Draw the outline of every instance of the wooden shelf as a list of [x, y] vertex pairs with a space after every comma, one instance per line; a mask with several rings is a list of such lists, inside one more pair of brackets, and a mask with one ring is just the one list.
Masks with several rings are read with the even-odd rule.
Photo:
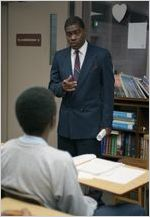
[[[144, 137], [144, 135], [149, 133], [149, 99], [126, 98], [116, 97], [118, 98], [114, 98], [114, 110], [117, 111], [134, 112], [136, 117], [135, 128], [134, 130], [114, 129], [113, 130], [119, 131], [121, 134], [131, 137], [131, 143], [132, 145], [131, 150], [134, 146], [135, 150], [134, 149], [135, 153], [129, 151], [129, 153], [123, 152], [123, 155], [128, 155], [131, 157], [133, 157], [140, 158], [142, 154], [141, 154], [143, 149], [141, 140], [142, 141]], [[108, 159], [112, 159], [113, 160], [118, 159], [118, 160], [122, 158], [127, 156], [114, 155], [114, 153], [111, 155], [109, 150], [108, 154], [106, 150], [106, 154], [103, 154], [104, 157]]]
[[119, 105], [129, 106], [131, 107], [133, 106], [144, 107], [148, 108], [149, 106], [149, 99], [137, 98], [127, 98], [115, 97], [114, 100], [114, 104]]

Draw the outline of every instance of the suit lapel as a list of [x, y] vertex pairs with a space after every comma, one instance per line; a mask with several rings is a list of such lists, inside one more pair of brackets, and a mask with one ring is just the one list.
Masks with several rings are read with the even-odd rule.
[[65, 50], [64, 57], [64, 62], [62, 67], [63, 67], [64, 74], [64, 78], [67, 78], [70, 74], [71, 76], [72, 71], [71, 58], [71, 50], [72, 49], [68, 48]]
[[96, 55], [93, 54], [91, 45], [89, 43], [88, 46], [84, 61], [81, 69], [78, 81], [78, 84], [82, 83], [84, 80], [85, 79], [86, 79], [89, 73], [90, 69], [94, 63], [95, 57]]
[[[97, 55], [93, 55], [93, 50], [92, 46], [88, 43], [87, 51], [85, 57], [80, 73], [78, 80], [78, 85], [84, 81], [84, 79], [86, 79], [88, 75], [91, 71], [92, 65], [94, 65], [95, 60], [95, 56]], [[70, 47], [66, 49], [64, 53], [64, 58], [63, 58], [64, 60], [63, 65], [64, 79], [68, 77], [68, 76], [72, 74], [72, 70], [71, 57], [71, 49]]]

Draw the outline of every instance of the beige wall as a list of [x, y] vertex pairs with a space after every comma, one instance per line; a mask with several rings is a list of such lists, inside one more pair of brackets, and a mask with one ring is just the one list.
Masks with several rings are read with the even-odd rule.
[[8, 115], [7, 108], [7, 99], [8, 93], [7, 89], [8, 75], [8, 67], [7, 60], [8, 54], [7, 49], [8, 51], [7, 43], [7, 39], [8, 31], [7, 27], [8, 19], [8, 14], [7, 5], [3, 5], [2, 7], [1, 14], [1, 19], [3, 20], [3, 24], [1, 27], [1, 64], [1, 85], [1, 135], [2, 141], [5, 141], [5, 138], [7, 138], [7, 113]]
[[[49, 62], [49, 34], [50, 30], [49, 15], [51, 13], [55, 13], [58, 15], [57, 20], [58, 20], [57, 37], [57, 50], [66, 46], [66, 41], [63, 28], [66, 17], [68, 17], [68, 2], [66, 1], [61, 2], [53, 1], [44, 2], [40, 2], [10, 2], [8, 8], [8, 59], [4, 52], [2, 56], [3, 65], [8, 67], [8, 71], [6, 67], [2, 67], [2, 74], [4, 78], [2, 81], [6, 84], [2, 86], [2, 115], [6, 114], [7, 117], [3, 118], [2, 123], [2, 143], [6, 140], [20, 135], [22, 132], [16, 120], [14, 111], [15, 101], [17, 96], [25, 89], [35, 85], [47, 87], [48, 86], [49, 78], [50, 67]], [[16, 33], [41, 33], [42, 37], [42, 43], [41, 47], [16, 46]], [[52, 144], [56, 144], [56, 127], [51, 134], [50, 143]], [[2, 18], [2, 27], [4, 28], [6, 24], [6, 20]], [[56, 99], [58, 108], [59, 109], [60, 100]], [[6, 42], [5, 49], [6, 53], [7, 44]], [[2, 37], [6, 39], [4, 41], [6, 41], [7, 37]], [[7, 34], [7, 31], [4, 32]]]

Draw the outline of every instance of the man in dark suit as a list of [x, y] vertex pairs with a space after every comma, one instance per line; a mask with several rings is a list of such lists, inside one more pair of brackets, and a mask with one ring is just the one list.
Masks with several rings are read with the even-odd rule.
[[106, 129], [106, 134], [109, 135], [111, 131], [113, 108], [114, 84], [114, 78], [110, 53], [106, 49], [95, 46], [86, 41], [85, 27], [82, 19], [75, 16], [67, 19], [64, 27], [69, 47], [59, 51], [55, 54], [51, 70], [51, 76], [49, 84], [49, 87], [57, 97], [62, 97], [62, 101], [59, 115], [58, 134], [58, 148], [68, 151], [73, 156], [88, 153], [93, 153], [99, 156], [100, 152], [99, 143], [96, 139], [96, 136], [101, 129]]

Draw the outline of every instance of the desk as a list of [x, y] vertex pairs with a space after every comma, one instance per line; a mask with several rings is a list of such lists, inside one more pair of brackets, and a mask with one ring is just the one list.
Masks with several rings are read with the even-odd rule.
[[69, 216], [70, 215], [62, 212], [57, 211], [53, 209], [42, 207], [43, 206], [34, 205], [24, 202], [10, 198], [3, 198], [1, 201], [1, 212], [5, 211], [6, 210], [19, 210], [25, 208], [26, 208], [31, 212], [32, 216], [67, 216], [67, 215]]
[[[94, 179], [79, 179], [79, 183], [89, 187], [92, 187], [97, 189], [106, 191], [119, 195], [121, 195], [136, 188], [140, 186], [142, 186], [149, 182], [149, 171], [147, 170], [145, 170], [145, 173], [131, 181], [126, 184], [120, 184], [104, 180], [100, 179], [92, 178]], [[126, 164], [126, 167], [130, 167], [133, 168], [135, 167], [127, 166]]]

